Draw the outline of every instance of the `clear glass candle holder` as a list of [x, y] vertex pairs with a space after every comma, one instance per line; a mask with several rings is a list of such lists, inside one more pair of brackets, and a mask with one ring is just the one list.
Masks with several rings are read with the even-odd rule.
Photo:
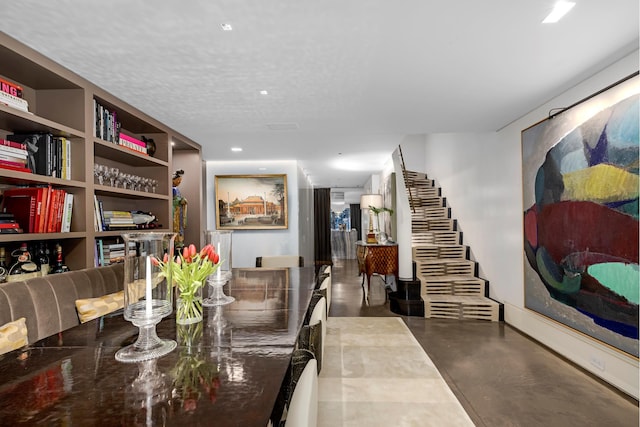
[[231, 260], [232, 254], [232, 230], [208, 230], [204, 232], [206, 244], [212, 244], [220, 258], [216, 271], [207, 278], [207, 282], [211, 289], [209, 297], [203, 300], [203, 305], [209, 307], [224, 305], [235, 301], [235, 298], [224, 294], [223, 286], [232, 278], [232, 264]]
[[139, 362], [156, 358], [171, 352], [177, 346], [176, 341], [158, 338], [155, 325], [172, 312], [172, 287], [171, 268], [163, 274], [157, 262], [164, 260], [165, 254], [173, 254], [175, 233], [133, 233], [122, 235], [125, 242], [124, 275], [124, 318], [139, 328], [139, 334], [136, 342], [119, 350], [115, 356], [116, 360], [123, 362]]

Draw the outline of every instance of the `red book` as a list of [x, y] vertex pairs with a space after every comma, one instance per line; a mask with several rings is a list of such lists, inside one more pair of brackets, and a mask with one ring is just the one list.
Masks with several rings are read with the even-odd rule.
[[127, 135], [123, 133], [120, 133], [120, 138], [125, 140], [138, 146], [143, 147], [146, 149], [146, 143], [138, 139]]
[[60, 189], [52, 189], [50, 192], [52, 193], [48, 209], [49, 212], [47, 222], [48, 222], [46, 232], [52, 233], [54, 232], [58, 232], [60, 228], [61, 218], [61, 213], [60, 208], [62, 204], [62, 200], [64, 199], [64, 190]]
[[27, 148], [25, 143], [16, 142], [3, 139], [0, 138], [0, 145], [2, 145], [19, 149], [26, 150]]
[[13, 222], [11, 223], [0, 223], [0, 229], [11, 228], [21, 228], [19, 223], [17, 222]]
[[9, 164], [13, 162], [8, 162], [0, 160], [0, 168], [8, 170], [12, 170], [21, 172], [32, 173], [30, 169], [23, 166], [18, 166], [11, 164]]
[[20, 86], [16, 84], [0, 78], [0, 90], [2, 91], [10, 94], [17, 97], [22, 98], [23, 92], [23, 88]]
[[3, 193], [3, 211], [12, 213], [17, 221], [25, 232], [34, 233], [36, 229], [37, 207], [37, 203], [39, 188], [31, 187], [19, 187], [7, 189]]
[[49, 186], [47, 187], [39, 187], [38, 200], [38, 225], [37, 232], [42, 233], [46, 232], [45, 225], [47, 220], [48, 208], [49, 199], [51, 191], [51, 187]]
[[58, 196], [56, 202], [57, 204], [56, 209], [56, 213], [54, 222], [54, 226], [52, 232], [57, 232], [57, 233], [61, 232], [62, 226], [63, 213], [65, 204], [66, 191], [59, 189], [58, 192]]

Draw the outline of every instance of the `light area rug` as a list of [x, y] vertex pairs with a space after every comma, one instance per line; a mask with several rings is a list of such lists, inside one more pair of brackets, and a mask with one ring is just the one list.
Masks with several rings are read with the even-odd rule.
[[318, 427], [357, 426], [417, 426], [473, 426], [473, 423], [430, 359], [402, 320], [396, 317], [329, 317], [327, 324], [327, 332], [322, 370], [319, 377]]

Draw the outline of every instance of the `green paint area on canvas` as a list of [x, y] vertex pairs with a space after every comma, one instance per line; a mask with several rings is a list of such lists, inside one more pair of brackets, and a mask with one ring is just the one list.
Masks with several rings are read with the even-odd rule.
[[614, 263], [602, 263], [591, 265], [588, 269], [588, 273], [599, 281], [603, 285], [619, 295], [624, 296], [630, 302], [638, 304], [640, 299], [640, 277], [639, 266], [636, 264]]

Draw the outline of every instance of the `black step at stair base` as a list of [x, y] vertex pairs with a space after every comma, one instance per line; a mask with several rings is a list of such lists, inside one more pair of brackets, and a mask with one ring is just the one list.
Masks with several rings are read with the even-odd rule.
[[421, 283], [419, 280], [397, 280], [397, 291], [389, 293], [390, 309], [394, 313], [406, 316], [411, 316], [424, 317], [424, 303], [420, 295]]

